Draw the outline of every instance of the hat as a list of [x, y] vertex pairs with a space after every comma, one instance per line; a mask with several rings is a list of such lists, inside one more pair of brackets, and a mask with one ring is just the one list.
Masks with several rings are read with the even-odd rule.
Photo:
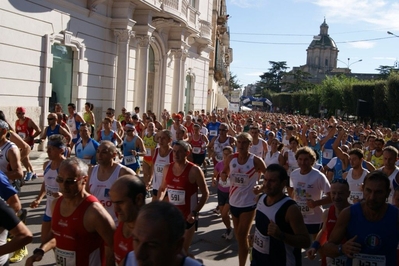
[[126, 124], [125, 127], [127, 129], [135, 130], [135, 129], [134, 125], [130, 124]]
[[19, 113], [24, 113], [25, 115], [26, 111], [26, 108], [22, 107], [17, 107], [16, 112]]
[[4, 129], [9, 130], [9, 126], [8, 126], [7, 122], [3, 121], [5, 120], [0, 120], [0, 129]]
[[173, 119], [178, 118], [180, 121], [182, 118], [183, 117], [179, 114], [176, 114], [172, 115], [172, 117]]

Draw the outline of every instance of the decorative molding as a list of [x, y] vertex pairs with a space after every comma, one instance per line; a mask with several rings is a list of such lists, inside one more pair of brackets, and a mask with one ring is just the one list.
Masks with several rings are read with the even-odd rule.
[[185, 61], [188, 55], [188, 51], [185, 49], [181, 49], [182, 48], [178, 49], [171, 49], [171, 53], [172, 53], [175, 59], [183, 59], [181, 60]]
[[155, 40], [155, 38], [151, 36], [147, 35], [137, 35], [139, 36], [135, 36], [135, 38], [139, 47], [148, 47], [150, 43], [154, 42]]
[[118, 41], [123, 42], [129, 42], [131, 37], [133, 37], [135, 36], [135, 32], [129, 29], [114, 29], [114, 35], [117, 37]]
[[91, 12], [95, 12], [96, 10], [97, 5], [98, 5], [106, 1], [107, 0], [88, 0], [87, 3], [87, 7]]
[[171, 18], [154, 17], [152, 20], [152, 24], [157, 28], [164, 27], [180, 27], [181, 25], [181, 23]]

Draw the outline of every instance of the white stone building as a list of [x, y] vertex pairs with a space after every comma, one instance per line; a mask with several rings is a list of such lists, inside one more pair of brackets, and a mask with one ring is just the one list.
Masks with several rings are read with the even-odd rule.
[[[219, 28], [227, 22], [225, 0], [1, 0], [0, 5], [0, 100], [1, 108], [12, 122], [15, 118], [15, 107], [24, 105], [27, 109], [27, 116], [34, 118], [40, 126], [44, 126], [45, 116], [57, 101], [62, 103], [65, 111], [68, 103], [75, 103], [79, 112], [83, 110], [86, 101], [94, 103], [96, 116], [101, 119], [107, 107], [113, 107], [119, 113], [123, 106], [132, 111], [135, 106], [139, 106], [142, 111], [151, 110], [158, 114], [165, 108], [172, 112], [203, 109], [212, 110], [217, 104], [217, 96], [225, 89], [232, 52], [226, 45], [227, 32]], [[222, 50], [221, 55], [216, 56], [215, 46]], [[224, 24], [217, 23], [219, 17], [225, 18]], [[215, 65], [222, 63], [223, 67]]]

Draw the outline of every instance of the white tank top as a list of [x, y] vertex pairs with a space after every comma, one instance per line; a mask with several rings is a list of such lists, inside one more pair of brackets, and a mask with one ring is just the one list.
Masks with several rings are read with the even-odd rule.
[[74, 114], [72, 117], [68, 117], [67, 121], [67, 125], [69, 128], [71, 132], [72, 136], [73, 139], [77, 138], [77, 134], [72, 133], [76, 131], [77, 131], [75, 118]]
[[163, 170], [165, 166], [165, 165], [170, 164], [173, 160], [173, 159], [171, 155], [172, 150], [164, 157], [162, 157], [159, 153], [159, 149], [158, 147], [155, 151], [154, 156], [154, 172], [153, 185], [153, 189], [158, 190], [159, 188], [162, 183], [163, 177]]
[[226, 141], [222, 143], [219, 142], [219, 137], [217, 137], [214, 142], [214, 156], [216, 161], [219, 162], [223, 160], [223, 148], [230, 145], [230, 137], [227, 137]]
[[252, 146], [250, 148], [249, 152], [261, 158], [263, 158], [263, 153], [264, 151], [263, 144], [265, 141], [261, 139], [259, 139], [258, 144], [254, 145], [253, 143]]
[[3, 172], [7, 172], [7, 166], [9, 163], [8, 157], [8, 153], [9, 149], [14, 148], [19, 148], [12, 142], [7, 140], [4, 145], [0, 147], [0, 170]]
[[283, 145], [284, 144], [283, 152], [290, 150], [290, 148], [289, 137], [287, 140], [287, 135], [284, 135], [284, 136], [282, 140]]
[[[387, 202], [391, 204], [392, 204], [393, 194], [394, 196], [394, 190], [393, 183], [397, 174], [398, 174], [399, 170], [399, 168], [398, 167], [394, 167], [397, 168], [392, 172], [390, 176], [388, 176], [390, 183], [390, 188], [391, 190], [389, 195], [388, 198]], [[385, 167], [382, 167], [377, 170], [381, 170]]]
[[348, 201], [350, 204], [354, 204], [354, 199], [359, 199], [360, 201], [363, 197], [362, 186], [364, 179], [369, 172], [368, 170], [364, 169], [363, 168], [363, 172], [360, 178], [356, 179], [354, 179], [352, 175], [353, 173], [353, 168], [351, 168], [348, 172], [346, 178], [347, 181], [349, 186], [350, 194]]
[[122, 167], [120, 164], [117, 164], [116, 168], [110, 176], [106, 181], [100, 181], [97, 176], [98, 174], [99, 165], [95, 165], [91, 173], [89, 184], [90, 189], [90, 193], [97, 198], [104, 207], [112, 217], [117, 226], [118, 221], [114, 210], [112, 202], [109, 196], [109, 191], [114, 182], [116, 181], [119, 176], [119, 173]]
[[235, 153], [229, 165], [230, 173], [229, 177], [231, 185], [230, 190], [229, 202], [231, 206], [240, 208], [254, 206], [256, 205], [255, 196], [253, 192], [253, 188], [258, 180], [258, 175], [255, 169], [254, 162], [254, 155], [251, 153], [246, 163], [242, 165], [239, 164], [237, 158], [239, 153]]
[[296, 169], [299, 168], [297, 161], [295, 157], [295, 155], [296, 153], [291, 150], [288, 150], [286, 151], [288, 155], [288, 165], [289, 167], [287, 172], [289, 176], [291, 172]]
[[46, 201], [46, 206], [45, 213], [48, 217], [52, 217], [51, 205], [54, 200], [53, 193], [58, 193], [59, 191], [59, 186], [57, 182], [55, 181], [58, 174], [58, 169], [52, 170], [51, 167], [51, 160], [46, 167], [43, 174], [46, 196], [47, 200]]
[[272, 156], [270, 151], [268, 151], [265, 156], [264, 160], [266, 164], [266, 166], [270, 165], [271, 164], [279, 164], [279, 160], [280, 152], [278, 151], [274, 153], [273, 152]]

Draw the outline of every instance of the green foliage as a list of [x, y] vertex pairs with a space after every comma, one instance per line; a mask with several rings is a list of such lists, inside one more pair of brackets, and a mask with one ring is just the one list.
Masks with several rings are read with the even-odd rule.
[[388, 77], [387, 84], [387, 106], [388, 108], [387, 112], [390, 116], [392, 122], [396, 122], [399, 121], [398, 102], [399, 104], [399, 73], [390, 73], [392, 74]]
[[237, 75], [233, 75], [232, 71], [231, 73], [230, 71], [230, 77], [229, 82], [230, 90], [233, 90], [238, 89], [242, 87], [244, 86], [241, 84], [239, 84], [239, 79], [238, 81]]
[[286, 62], [286, 61], [277, 62], [273, 61], [268, 61], [271, 65], [271, 67], [268, 72], [264, 72], [260, 77], [261, 79], [259, 83], [258, 81], [258, 85], [263, 87], [263, 89], [267, 89], [276, 92], [281, 92], [281, 86], [285, 84], [281, 81], [288, 68]]

